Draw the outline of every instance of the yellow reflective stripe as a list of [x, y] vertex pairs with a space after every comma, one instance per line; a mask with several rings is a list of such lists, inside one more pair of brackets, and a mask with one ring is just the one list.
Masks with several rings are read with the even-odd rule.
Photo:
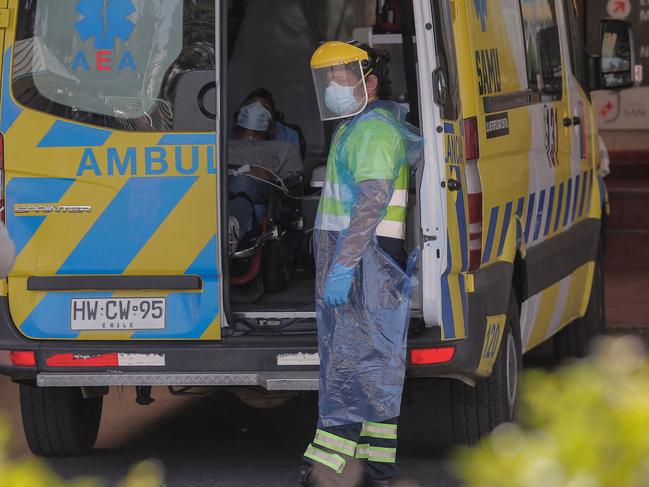
[[373, 462], [388, 463], [396, 463], [396, 448], [386, 448], [369, 446], [369, 455], [368, 460]]
[[369, 457], [369, 451], [370, 445], [368, 444], [358, 444], [356, 448], [356, 451], [354, 457], [357, 459], [368, 459]]
[[360, 436], [363, 437], [370, 437], [386, 439], [397, 439], [397, 425], [380, 423], [367, 422], [363, 424], [362, 429]]
[[310, 444], [304, 455], [304, 457], [326, 466], [332, 469], [338, 474], [342, 473], [346, 462], [342, 457], [336, 454], [331, 454], [326, 452], [311, 445]]
[[409, 171], [407, 162], [401, 168], [398, 176], [395, 182], [395, 189], [408, 189], [409, 183]]
[[385, 215], [384, 220], [387, 221], [401, 222], [405, 222], [406, 218], [406, 213], [407, 211], [405, 207], [393, 206], [389, 206]]
[[356, 442], [352, 441], [318, 429], [315, 436], [314, 443], [316, 444], [349, 456], [353, 456], [356, 448]]

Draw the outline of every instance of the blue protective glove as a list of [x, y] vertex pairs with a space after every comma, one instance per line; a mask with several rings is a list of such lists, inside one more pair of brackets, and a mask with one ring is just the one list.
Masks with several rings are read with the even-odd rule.
[[330, 270], [325, 281], [324, 296], [325, 303], [332, 307], [337, 306], [344, 305], [349, 303], [349, 294], [352, 284], [354, 269], [353, 267], [348, 267], [338, 264], [334, 264]]

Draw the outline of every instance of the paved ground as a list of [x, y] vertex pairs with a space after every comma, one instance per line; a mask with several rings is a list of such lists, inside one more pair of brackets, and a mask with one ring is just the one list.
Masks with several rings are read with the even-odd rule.
[[[164, 389], [154, 390], [155, 403], [147, 407], [137, 406], [131, 389], [120, 392], [114, 389], [107, 398], [97, 451], [88, 458], [55, 460], [49, 463], [63, 476], [70, 477], [86, 474], [102, 477], [112, 485], [126, 472], [127, 466], [141, 459], [156, 458], [165, 464], [168, 486], [284, 487], [295, 485], [295, 473], [300, 456], [313, 433], [316, 407], [315, 396], [311, 394], [300, 398], [281, 408], [263, 410], [246, 408], [237, 399], [225, 394], [216, 394], [206, 398], [171, 397]], [[411, 391], [411, 400], [406, 402], [401, 430], [401, 451], [399, 465], [404, 476], [417, 481], [413, 485], [444, 487], [455, 487], [460, 484], [449, 474], [447, 454], [441, 446], [448, 432], [447, 427], [435, 420], [437, 412], [447, 407], [440, 390], [426, 387]], [[17, 404], [17, 386], [0, 377], [0, 410], [9, 411], [15, 426], [14, 449], [22, 454], [27, 452], [22, 432]]]

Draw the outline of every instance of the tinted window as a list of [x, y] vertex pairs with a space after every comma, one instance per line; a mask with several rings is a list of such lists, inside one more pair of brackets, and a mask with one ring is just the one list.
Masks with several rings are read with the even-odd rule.
[[214, 0], [134, 0], [112, 3], [72, 0], [26, 0], [20, 2], [17, 36], [14, 48], [12, 85], [14, 95], [20, 103], [31, 108], [65, 118], [95, 125], [131, 131], [155, 131], [192, 130], [176, 123], [176, 111], [182, 116], [183, 106], [176, 106], [177, 99], [188, 100], [188, 94], [183, 92], [179, 98], [177, 91], [181, 85], [184, 91], [196, 89], [196, 97], [209, 81], [193, 79], [189, 83], [186, 74], [199, 70], [214, 70]]
[[585, 65], [585, 58], [587, 54], [583, 38], [579, 13], [575, 4], [572, 0], [564, 0], [568, 19], [568, 28], [571, 46], [571, 64], [573, 74], [581, 85], [585, 92], [588, 93]]
[[459, 100], [458, 77], [455, 46], [449, 4], [448, 0], [431, 0], [434, 20], [434, 31], [438, 70], [434, 83], [439, 86], [440, 81], [446, 85], [443, 90], [436, 90], [443, 95], [437, 97], [436, 101], [441, 111], [441, 119], [456, 120], [459, 116]]
[[530, 89], [541, 94], [542, 101], [561, 99], [563, 87], [562, 78], [563, 74], [559, 35], [554, 0], [521, 0], [521, 8], [527, 60], [527, 70]]

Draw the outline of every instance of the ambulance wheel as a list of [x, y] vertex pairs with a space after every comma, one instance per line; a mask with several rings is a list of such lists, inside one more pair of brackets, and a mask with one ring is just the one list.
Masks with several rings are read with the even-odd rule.
[[601, 242], [596, 260], [592, 287], [588, 305], [585, 316], [574, 321], [562, 329], [554, 336], [553, 340], [555, 359], [558, 363], [568, 358], [582, 358], [588, 354], [588, 348], [591, 340], [605, 332], [605, 297], [603, 263], [603, 250]]
[[36, 455], [46, 457], [71, 457], [85, 455], [91, 452], [97, 438], [102, 411], [103, 397], [84, 398], [80, 388], [43, 388], [27, 385], [20, 385], [20, 398], [23, 426], [27, 442], [32, 452]]
[[457, 443], [464, 444], [474, 444], [481, 438], [489, 433], [500, 424], [513, 421], [516, 414], [520, 372], [522, 368], [522, 349], [519, 332], [520, 328], [519, 307], [513, 292], [510, 298], [510, 305], [500, 346], [494, 366], [490, 377], [476, 380], [475, 387], [467, 385], [459, 381], [452, 381], [451, 390], [454, 438]]

